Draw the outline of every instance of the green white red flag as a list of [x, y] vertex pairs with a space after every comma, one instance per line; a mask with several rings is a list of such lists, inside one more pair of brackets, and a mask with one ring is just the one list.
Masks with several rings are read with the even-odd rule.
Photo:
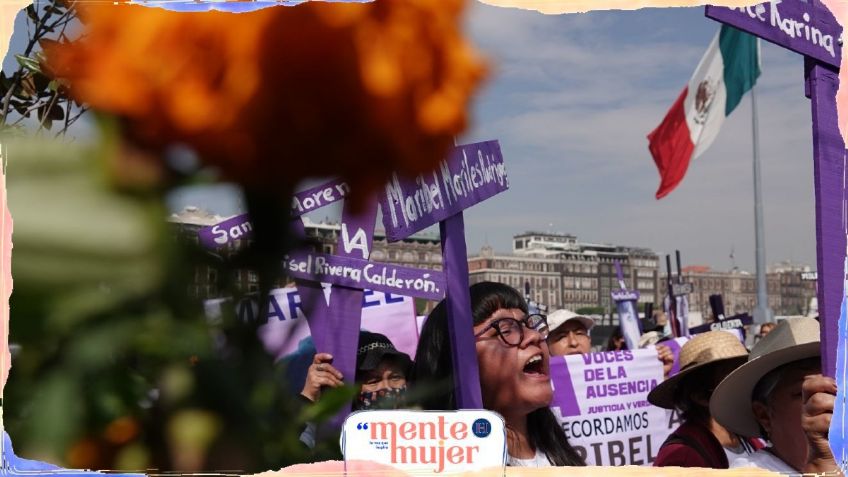
[[648, 135], [650, 151], [661, 176], [661, 183], [656, 194], [657, 199], [664, 197], [680, 184], [692, 159], [698, 157], [710, 146], [718, 134], [725, 117], [729, 115], [740, 102], [744, 94], [752, 88], [760, 74], [759, 42], [755, 37], [724, 24], [714, 38], [691, 78], [659, 126]]

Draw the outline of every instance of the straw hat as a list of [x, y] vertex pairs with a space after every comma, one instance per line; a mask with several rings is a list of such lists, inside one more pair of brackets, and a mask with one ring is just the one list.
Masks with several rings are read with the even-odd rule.
[[791, 318], [781, 323], [755, 345], [746, 363], [728, 375], [715, 390], [710, 402], [711, 415], [725, 428], [742, 436], [751, 437], [759, 436], [760, 432], [758, 423], [754, 416], [751, 404], [753, 391], [758, 382], [771, 371], [785, 364], [808, 358], [820, 356], [820, 325], [814, 318]]
[[648, 400], [653, 405], [668, 409], [674, 408], [674, 395], [682, 380], [696, 370], [712, 365], [728, 361], [736, 361], [740, 364], [744, 363], [748, 355], [748, 351], [736, 336], [725, 331], [720, 330], [706, 332], [695, 336], [683, 345], [679, 354], [680, 372], [662, 382], [649, 393]]
[[648, 346], [658, 343], [663, 336], [663, 334], [657, 331], [649, 331], [649, 332], [642, 334], [639, 339], [638, 348], [645, 348]]
[[593, 319], [577, 314], [569, 310], [561, 309], [553, 312], [547, 316], [548, 329], [552, 332], [568, 321], [573, 320], [579, 321], [586, 329], [588, 332], [595, 324]]

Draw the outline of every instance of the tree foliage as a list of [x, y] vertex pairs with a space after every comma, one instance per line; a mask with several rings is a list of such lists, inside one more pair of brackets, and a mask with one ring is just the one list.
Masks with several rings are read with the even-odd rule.
[[87, 110], [87, 106], [70, 99], [67, 82], [53, 79], [44, 71], [44, 48], [51, 44], [71, 42], [74, 38], [72, 31], [78, 29], [80, 23], [73, 3], [60, 0], [50, 0], [46, 2], [35, 2], [26, 8], [27, 36], [23, 50], [10, 52], [18, 62], [15, 71], [3, 71], [0, 76], [0, 134], [19, 134], [31, 129], [38, 133], [51, 132], [56, 137], [62, 136]]

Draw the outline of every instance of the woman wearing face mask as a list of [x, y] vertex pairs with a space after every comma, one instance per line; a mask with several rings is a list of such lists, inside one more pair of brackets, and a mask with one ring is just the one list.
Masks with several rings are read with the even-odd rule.
[[[360, 392], [352, 404], [352, 411], [375, 409], [395, 409], [404, 407], [407, 379], [412, 366], [412, 361], [408, 355], [397, 350], [388, 338], [381, 334], [361, 331], [357, 353], [356, 372], [355, 380]], [[311, 402], [316, 402], [320, 397], [323, 388], [335, 388], [343, 385], [343, 375], [332, 365], [333, 357], [326, 353], [316, 353], [308, 370], [306, 379], [301, 395]], [[308, 425], [300, 440], [312, 448], [315, 444], [315, 425]]]
[[[541, 315], [528, 315], [528, 308], [520, 293], [508, 286], [491, 282], [481, 282], [470, 288], [474, 332], [484, 408], [498, 412], [504, 419], [507, 427], [508, 465], [534, 467], [586, 465], [584, 461], [570, 445], [557, 419], [548, 407], [553, 397], [549, 369], [549, 353], [545, 339], [548, 333], [546, 319]], [[428, 393], [421, 403], [425, 410], [455, 410], [457, 406], [453, 390], [453, 369], [445, 302], [443, 301], [430, 314], [423, 327], [416, 354], [413, 377], [420, 394]]]

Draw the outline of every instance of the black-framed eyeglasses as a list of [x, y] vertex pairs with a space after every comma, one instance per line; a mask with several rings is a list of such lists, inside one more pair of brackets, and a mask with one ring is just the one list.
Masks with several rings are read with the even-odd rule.
[[537, 314], [531, 314], [520, 320], [508, 317], [497, 319], [492, 322], [485, 328], [475, 335], [475, 338], [479, 338], [490, 329], [494, 329], [503, 342], [510, 346], [517, 346], [524, 340], [524, 327], [538, 332], [543, 340], [547, 339], [549, 332], [546, 315]]

